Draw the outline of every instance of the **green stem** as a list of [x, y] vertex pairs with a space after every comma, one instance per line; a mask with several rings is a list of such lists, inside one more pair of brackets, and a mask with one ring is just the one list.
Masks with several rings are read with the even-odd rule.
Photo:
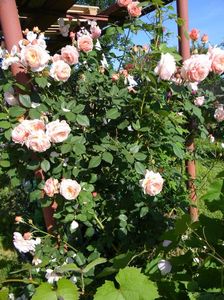
[[14, 282], [17, 283], [21, 283], [32, 284], [39, 285], [39, 283], [35, 281], [31, 280], [15, 279], [6, 279], [8, 280], [0, 281], [0, 284], [10, 283]]
[[81, 274], [81, 289], [83, 296], [85, 292], [85, 287], [84, 278], [83, 271]]
[[106, 229], [105, 228], [101, 221], [100, 221], [96, 215], [94, 215], [94, 217], [97, 222], [97, 223], [102, 230]]

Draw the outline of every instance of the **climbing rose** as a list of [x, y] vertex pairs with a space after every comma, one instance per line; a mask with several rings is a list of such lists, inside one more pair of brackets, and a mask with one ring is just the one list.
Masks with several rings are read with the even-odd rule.
[[204, 104], [205, 100], [204, 96], [198, 96], [200, 97], [196, 97], [194, 101], [194, 104], [197, 106], [202, 106]]
[[69, 179], [64, 179], [61, 181], [60, 188], [60, 193], [64, 198], [68, 200], [72, 200], [76, 199], [79, 194], [81, 190], [81, 186], [79, 185], [77, 181]]
[[210, 55], [211, 65], [211, 69], [215, 74], [219, 74], [219, 75], [223, 73], [224, 71], [224, 50], [220, 49], [222, 48], [215, 47], [213, 48], [209, 48], [208, 53]]
[[158, 263], [158, 267], [161, 272], [162, 275], [166, 275], [166, 274], [170, 273], [170, 272], [172, 268], [172, 266], [169, 261], [165, 260], [160, 260]]
[[51, 142], [55, 143], [59, 143], [62, 142], [67, 139], [69, 134], [71, 130], [70, 126], [69, 126], [65, 120], [59, 121], [58, 119], [56, 120], [51, 122], [46, 125], [46, 133], [48, 136]]
[[48, 195], [46, 196], [53, 197], [55, 194], [59, 193], [59, 184], [58, 180], [53, 178], [50, 178], [46, 180], [44, 188], [44, 192]]
[[162, 52], [161, 58], [157, 66], [154, 70], [155, 73], [163, 80], [170, 80], [171, 76], [175, 73], [176, 69], [176, 65], [174, 57], [170, 54], [169, 53], [163, 54]]
[[162, 191], [164, 181], [161, 175], [152, 171], [146, 170], [145, 178], [139, 181], [140, 185], [143, 189], [144, 194], [147, 194], [151, 196], [154, 196], [158, 194]]
[[31, 251], [32, 252], [36, 251], [35, 250], [35, 246], [41, 242], [39, 238], [35, 239], [37, 240], [31, 239], [24, 239], [24, 237], [18, 232], [14, 232], [13, 235], [13, 243], [16, 249], [20, 252], [27, 253]]
[[219, 105], [219, 107], [215, 110], [214, 117], [218, 122], [222, 122], [224, 119], [224, 109], [223, 105]]
[[197, 41], [200, 35], [199, 33], [201, 32], [197, 29], [192, 29], [189, 34], [189, 37], [192, 39], [190, 40]]
[[90, 29], [92, 39], [96, 39], [100, 37], [101, 35], [101, 30], [99, 26], [92, 26]]
[[201, 38], [201, 42], [203, 43], [207, 43], [208, 41], [208, 35], [207, 34], [203, 34], [203, 36]]
[[203, 80], [208, 76], [210, 69], [211, 65], [211, 61], [209, 60], [209, 56], [204, 54], [195, 54], [197, 55], [192, 55], [189, 59], [185, 60], [181, 69], [181, 74], [183, 78], [187, 81], [192, 82], [199, 82]]
[[78, 38], [78, 48], [80, 51], [87, 52], [91, 51], [93, 48], [93, 41], [91, 37], [87, 35], [84, 35]]
[[141, 15], [141, 11], [142, 11], [141, 7], [137, 6], [141, 3], [137, 1], [133, 1], [135, 2], [131, 2], [130, 5], [129, 3], [127, 7], [129, 15], [129, 16], [134, 17], [139, 17]]
[[71, 74], [71, 69], [69, 65], [62, 60], [59, 60], [52, 63], [50, 70], [50, 75], [54, 80], [59, 81], [66, 82], [69, 78]]
[[117, 2], [118, 6], [123, 7], [127, 7], [131, 2], [132, 4], [132, 0], [117, 0]]
[[49, 138], [43, 130], [37, 130], [39, 131], [34, 131], [34, 132], [30, 134], [25, 142], [25, 143], [27, 147], [28, 148], [36, 152], [44, 152], [51, 147], [51, 144]]
[[29, 44], [28, 46], [22, 48], [21, 53], [21, 62], [26, 66], [31, 68], [31, 71], [35, 72], [39, 72], [43, 70], [47, 65], [50, 59], [50, 57], [47, 51], [40, 46], [38, 45], [33, 45]]
[[77, 50], [74, 46], [73, 46], [68, 45], [64, 47], [61, 50], [61, 59], [66, 63], [70, 65], [73, 65], [78, 63], [79, 54]]
[[29, 135], [29, 131], [25, 125], [24, 127], [23, 121], [22, 123], [16, 126], [12, 131], [12, 139], [14, 143], [18, 143], [22, 145], [24, 144], [27, 139]]

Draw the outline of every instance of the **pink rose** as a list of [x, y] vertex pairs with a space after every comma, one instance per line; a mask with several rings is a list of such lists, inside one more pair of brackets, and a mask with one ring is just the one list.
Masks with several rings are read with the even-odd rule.
[[155, 73], [163, 80], [170, 80], [173, 74], [175, 73], [176, 69], [176, 65], [174, 57], [170, 54], [169, 53], [163, 54], [162, 52], [161, 58], [157, 66], [154, 70]]
[[209, 38], [208, 39], [208, 35], [207, 34], [203, 34], [201, 38], [201, 42], [203, 43], [207, 43]]
[[224, 50], [220, 49], [222, 48], [215, 47], [213, 48], [209, 48], [208, 52], [210, 56], [211, 62], [211, 69], [215, 74], [219, 74], [219, 75], [223, 73], [224, 71]]
[[118, 72], [117, 74], [113, 74], [111, 78], [113, 80], [111, 81], [115, 81], [119, 80], [120, 75], [119, 74]]
[[35, 120], [26, 120], [22, 121], [22, 124], [26, 127], [29, 132], [30, 133], [34, 133], [32, 132], [40, 130], [44, 131], [45, 129], [45, 125], [43, 121], [38, 119], [33, 119]]
[[62, 60], [61, 55], [57, 54], [54, 54], [51, 58], [53, 62], [55, 62], [59, 60]]
[[192, 82], [199, 82], [203, 80], [208, 76], [211, 66], [211, 61], [209, 60], [209, 56], [204, 54], [195, 54], [197, 55], [192, 55], [189, 59], [185, 60], [181, 69], [181, 74], [183, 78], [187, 81]]
[[197, 41], [200, 35], [199, 33], [201, 32], [197, 29], [192, 29], [190, 33], [189, 32], [189, 37], [190, 37], [192, 41]]
[[61, 51], [61, 59], [66, 63], [70, 65], [73, 65], [78, 63], [79, 54], [77, 50], [74, 46], [67, 45], [67, 46], [62, 48]]
[[127, 7], [131, 2], [132, 4], [132, 0], [117, 0], [117, 2], [118, 6], [123, 7]]
[[140, 181], [140, 185], [143, 189], [144, 194], [147, 194], [151, 196], [154, 196], [158, 194], [162, 191], [164, 181], [160, 174], [159, 173], [155, 173], [152, 171], [146, 170], [145, 178], [141, 180]]
[[27, 46], [22, 48], [21, 53], [21, 62], [26, 66], [31, 68], [31, 71], [35, 72], [39, 72], [43, 70], [47, 65], [50, 59], [50, 57], [47, 51], [40, 46], [38, 45], [30, 45], [30, 44]]
[[52, 63], [50, 70], [50, 75], [53, 79], [57, 81], [61, 81], [66, 82], [69, 78], [71, 74], [71, 69], [69, 65], [62, 60], [58, 60], [58, 61]]
[[50, 178], [46, 180], [44, 188], [44, 192], [48, 195], [46, 196], [53, 197], [55, 194], [59, 193], [59, 184], [58, 180], [53, 178]]
[[74, 180], [68, 179], [64, 179], [61, 181], [60, 188], [60, 193], [64, 198], [68, 200], [72, 200], [77, 198], [81, 190], [81, 186]]
[[218, 122], [222, 122], [224, 119], [224, 109], [222, 104], [221, 103], [215, 111], [214, 116], [214, 117]]
[[65, 120], [61, 121], [57, 120], [51, 122], [46, 125], [46, 133], [49, 137], [50, 141], [54, 143], [58, 143], [62, 142], [67, 139], [69, 134], [71, 130], [70, 126], [67, 124]]
[[197, 106], [202, 106], [204, 104], [205, 100], [204, 96], [199, 96], [201, 97], [196, 97], [194, 101], [194, 104]]
[[24, 144], [28, 137], [30, 133], [26, 126], [22, 125], [24, 124], [22, 123], [18, 125], [12, 130], [12, 139], [14, 143], [18, 143], [22, 145]]
[[99, 26], [92, 26], [90, 29], [92, 39], [96, 39], [100, 37], [101, 35], [101, 30]]
[[135, 2], [131, 2], [130, 5], [129, 3], [127, 7], [129, 15], [129, 16], [134, 17], [139, 17], [141, 15], [141, 11], [142, 11], [141, 7], [137, 6], [141, 3], [137, 1], [133, 1]]
[[87, 35], [84, 35], [78, 38], [78, 48], [80, 51], [87, 52], [91, 51], [93, 48], [93, 41], [91, 37]]
[[28, 148], [36, 152], [44, 152], [48, 149], [50, 148], [51, 144], [49, 138], [44, 131], [40, 130], [36, 131], [34, 131], [34, 132], [30, 134], [25, 142], [25, 143], [27, 147]]

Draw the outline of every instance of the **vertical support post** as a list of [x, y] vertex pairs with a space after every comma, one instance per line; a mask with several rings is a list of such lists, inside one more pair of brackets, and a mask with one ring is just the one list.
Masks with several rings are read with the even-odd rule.
[[[185, 23], [181, 26], [178, 26], [179, 46], [179, 52], [182, 57], [183, 61], [190, 57], [190, 42], [187, 36], [189, 29], [188, 5], [188, 0], [177, 0], [177, 11], [178, 17], [182, 19]], [[194, 182], [196, 178], [196, 166], [194, 160], [186, 160], [186, 170], [189, 177], [188, 183], [189, 195], [192, 204], [190, 207], [190, 212], [191, 220], [194, 222], [198, 220], [198, 209], [196, 206], [197, 202], [196, 189]], [[194, 127], [193, 120], [189, 120], [189, 128], [192, 132], [186, 142], [186, 147], [189, 152], [193, 153], [195, 148], [194, 143]]]
[[[23, 37], [17, 9], [16, 2], [15, 0], [0, 0], [0, 21], [4, 37], [7, 50], [10, 52], [13, 46], [18, 44], [18, 43]], [[53, 202], [52, 206], [43, 209], [44, 218], [47, 230], [49, 231], [53, 228], [54, 224], [53, 214], [55, 209], [55, 205]], [[12, 67], [12, 72], [18, 82], [22, 83], [26, 83], [29, 79], [26, 74], [24, 68], [19, 64], [14, 64]]]

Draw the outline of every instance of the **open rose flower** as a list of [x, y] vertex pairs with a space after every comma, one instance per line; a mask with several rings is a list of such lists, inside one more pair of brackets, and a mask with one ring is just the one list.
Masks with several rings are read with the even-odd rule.
[[118, 6], [123, 7], [127, 7], [131, 2], [132, 4], [132, 0], [117, 0], [117, 2]]
[[224, 108], [222, 104], [220, 105], [219, 106], [219, 107], [215, 110], [214, 117], [218, 122], [222, 122], [224, 119]]
[[67, 139], [69, 134], [71, 130], [70, 126], [67, 124], [65, 120], [59, 121], [60, 120], [56, 120], [51, 122], [46, 125], [46, 133], [52, 143], [58, 143], [62, 142]]
[[77, 50], [74, 46], [68, 45], [64, 47], [61, 50], [61, 59], [66, 63], [70, 65], [73, 65], [78, 63], [79, 55], [78, 51]]
[[195, 54], [197, 55], [193, 55], [188, 59], [184, 61], [181, 71], [181, 74], [184, 79], [185, 80], [191, 82], [199, 82], [203, 80], [208, 76], [211, 66], [211, 62], [208, 55], [202, 54]]
[[37, 45], [30, 45], [30, 44], [27, 46], [22, 48], [21, 53], [21, 61], [25, 66], [30, 67], [31, 71], [35, 72], [39, 72], [43, 70], [47, 65], [50, 59], [50, 56], [47, 51], [40, 46], [36, 44]]
[[78, 38], [78, 48], [80, 51], [87, 52], [91, 51], [93, 48], [93, 42], [92, 38], [88, 35], [82, 35], [82, 36]]
[[44, 192], [48, 195], [46, 196], [53, 197], [55, 194], [59, 193], [59, 184], [58, 180], [53, 178], [50, 178], [46, 180], [44, 188]]
[[127, 8], [129, 16], [134, 17], [138, 17], [140, 16], [142, 11], [141, 7], [137, 6], [141, 3], [137, 1], [133, 1], [135, 2], [130, 2], [132, 3], [128, 4]]
[[30, 239], [25, 239], [22, 235], [22, 234], [18, 232], [14, 232], [13, 237], [13, 243], [15, 247], [18, 251], [23, 253], [34, 252], [35, 250], [36, 245], [40, 244], [41, 241], [40, 238], [34, 239], [36, 240], [29, 238]]
[[77, 198], [81, 190], [81, 186], [79, 185], [77, 181], [69, 179], [64, 179], [61, 181], [60, 188], [60, 193], [65, 199], [69, 200], [73, 200]]
[[45, 125], [43, 121], [38, 119], [33, 119], [35, 120], [26, 120], [22, 121], [22, 124], [26, 127], [29, 132], [30, 133], [34, 133], [32, 132], [40, 130], [44, 131], [45, 129]]
[[44, 152], [51, 147], [51, 144], [48, 136], [44, 131], [40, 130], [36, 131], [34, 131], [34, 132], [30, 134], [25, 142], [25, 143], [27, 147], [28, 148], [36, 152]]
[[62, 60], [59, 60], [55, 62], [51, 65], [50, 72], [50, 76], [55, 79], [53, 80], [59, 81], [66, 82], [69, 78], [71, 74], [71, 69], [69, 65]]
[[174, 57], [170, 54], [169, 53], [163, 54], [162, 52], [161, 58], [157, 66], [154, 70], [155, 74], [156, 74], [163, 80], [170, 80], [173, 74], [175, 73], [176, 69], [176, 65]]
[[25, 126], [23, 122], [22, 123], [16, 126], [12, 131], [12, 139], [14, 143], [17, 143], [23, 145], [26, 141], [30, 133], [28, 128]]
[[162, 191], [164, 180], [160, 174], [152, 171], [146, 170], [145, 178], [139, 181], [140, 185], [143, 189], [144, 194], [147, 194], [151, 196], [154, 196], [158, 194]]
[[211, 62], [211, 69], [215, 74], [219, 74], [219, 75], [223, 73], [224, 71], [224, 50], [220, 48], [216, 47], [212, 48], [209, 48], [208, 52]]
[[191, 30], [189, 34], [189, 36], [192, 41], [197, 41], [200, 35], [200, 31], [199, 30], [194, 28], [194, 29]]
[[201, 42], [204, 43], [204, 44], [208, 42], [209, 38], [207, 34], [203, 34], [201, 38]]
[[201, 106], [204, 104], [205, 100], [204, 96], [198, 96], [200, 97], [196, 97], [194, 101], [194, 103], [195, 105], [200, 107]]

